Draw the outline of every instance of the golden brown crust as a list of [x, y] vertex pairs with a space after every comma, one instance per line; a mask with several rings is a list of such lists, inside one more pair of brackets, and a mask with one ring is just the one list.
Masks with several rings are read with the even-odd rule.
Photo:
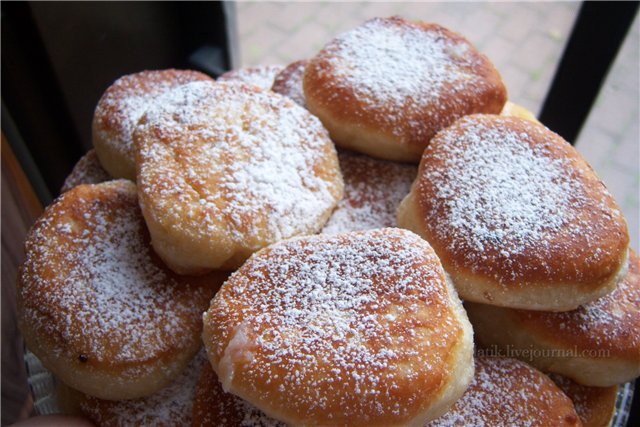
[[227, 275], [218, 273], [203, 277], [178, 276], [166, 268], [149, 247], [149, 237], [138, 205], [135, 184], [124, 180], [117, 180], [95, 185], [81, 185], [65, 193], [48, 208], [29, 233], [26, 244], [26, 259], [21, 269], [18, 282], [19, 325], [29, 348], [46, 366], [69, 385], [86, 393], [107, 399], [120, 399], [144, 396], [162, 387], [178, 374], [199, 348], [200, 315]]
[[277, 74], [273, 82], [272, 91], [288, 97], [302, 107], [306, 107], [306, 103], [304, 95], [303, 82], [304, 71], [310, 60], [299, 60], [290, 64]]
[[232, 70], [225, 73], [218, 77], [217, 81], [224, 82], [238, 82], [253, 85], [265, 90], [270, 90], [274, 82], [275, 76], [285, 68], [281, 65], [261, 65], [257, 66], [241, 68], [236, 70]]
[[141, 207], [151, 234], [154, 249], [171, 268], [180, 273], [200, 273], [216, 268], [236, 268], [255, 251], [274, 242], [297, 235], [319, 232], [343, 193], [343, 183], [334, 146], [318, 120], [292, 101], [278, 94], [240, 83], [195, 82], [175, 89], [144, 115], [136, 132], [138, 179]]
[[462, 393], [472, 376], [472, 333], [455, 292], [447, 282], [437, 258], [426, 242], [410, 232], [388, 228], [370, 231], [305, 237], [277, 243], [257, 253], [226, 281], [205, 315], [203, 337], [209, 358], [225, 389], [250, 402], [272, 417], [294, 424], [343, 425], [419, 425], [442, 414]]
[[373, 19], [331, 41], [307, 66], [304, 77], [304, 91], [308, 109], [320, 118], [337, 144], [343, 147], [390, 160], [419, 162], [422, 152], [436, 132], [454, 122], [457, 118], [474, 113], [500, 113], [506, 101], [506, 90], [498, 73], [488, 59], [477, 51], [464, 37], [435, 24], [407, 21], [398, 17]]
[[476, 371], [474, 379], [465, 393], [444, 416], [427, 424], [427, 427], [506, 426], [529, 426], [533, 427], [562, 426], [582, 426], [580, 420], [570, 399], [543, 373], [515, 359], [479, 357], [475, 359]]
[[208, 362], [203, 366], [197, 386], [193, 406], [192, 427], [199, 427], [286, 427], [286, 424], [269, 417], [253, 406], [234, 395], [225, 392], [216, 374]]
[[397, 226], [396, 214], [397, 208], [404, 196], [408, 193], [412, 183], [417, 174], [416, 165], [391, 162], [376, 159], [355, 153], [341, 150], [338, 155], [345, 186], [343, 197], [322, 230], [323, 233], [332, 234], [350, 231], [354, 231]]
[[559, 136], [546, 128], [524, 119], [489, 115], [474, 115], [465, 117], [437, 135], [424, 153], [418, 176], [410, 194], [400, 205], [398, 224], [419, 233], [432, 244], [464, 299], [489, 304], [552, 311], [569, 310], [612, 291], [625, 266], [629, 239], [626, 223], [615, 201], [581, 155]]
[[94, 149], [90, 149], [85, 155], [80, 158], [69, 175], [67, 177], [64, 182], [60, 192], [63, 193], [81, 184], [96, 184], [113, 179], [100, 163], [96, 153]]
[[478, 343], [486, 347], [495, 347], [501, 351], [514, 351], [522, 358], [540, 369], [561, 374], [585, 385], [606, 387], [628, 381], [640, 375], [640, 337], [637, 332], [640, 328], [640, 259], [631, 251], [628, 271], [614, 292], [572, 311], [559, 313], [520, 310], [495, 307], [467, 302], [466, 307], [475, 330]]
[[66, 414], [82, 415], [100, 427], [106, 427], [129, 426], [134, 427], [157, 426], [186, 426], [191, 425], [193, 404], [196, 386], [201, 368], [208, 362], [202, 350], [188, 365], [175, 380], [165, 387], [149, 396], [143, 398], [122, 400], [109, 400], [101, 399], [81, 393], [59, 382], [56, 392], [58, 404]]
[[210, 77], [197, 71], [168, 69], [169, 70], [145, 71], [124, 76], [114, 82], [105, 92], [97, 104], [92, 123], [92, 137], [94, 147], [102, 165], [113, 177], [135, 180], [136, 176], [135, 165], [135, 154], [132, 136], [138, 121], [144, 112], [154, 101], [157, 96], [175, 87], [193, 81], [214, 80]]
[[616, 402], [619, 389], [618, 385], [607, 387], [591, 387], [578, 384], [569, 379], [556, 374], [551, 374], [550, 377], [563, 391], [572, 401], [584, 427], [610, 427], [616, 408]]
[[555, 341], [569, 347], [573, 345], [580, 349], [589, 350], [607, 350], [611, 356], [626, 358], [637, 363], [640, 370], [640, 259], [635, 252], [631, 251], [628, 270], [613, 292], [604, 296], [573, 311], [556, 313], [544, 312], [535, 312], [523, 310], [514, 310], [514, 315], [519, 325], [534, 334], [542, 337], [546, 340]]

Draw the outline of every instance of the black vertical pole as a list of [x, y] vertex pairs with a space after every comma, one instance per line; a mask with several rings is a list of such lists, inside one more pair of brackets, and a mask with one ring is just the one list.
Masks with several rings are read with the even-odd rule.
[[589, 113], [609, 69], [629, 29], [638, 10], [639, 2], [585, 1], [581, 6], [568, 42], [546, 98], [539, 118], [541, 122], [573, 144], [577, 137]]

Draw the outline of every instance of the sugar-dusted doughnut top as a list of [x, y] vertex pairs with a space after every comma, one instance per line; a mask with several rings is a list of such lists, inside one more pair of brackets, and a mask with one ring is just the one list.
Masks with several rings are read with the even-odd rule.
[[19, 303], [22, 327], [28, 327], [41, 340], [49, 344], [49, 358], [67, 358], [70, 364], [78, 361], [83, 366], [110, 370], [127, 378], [144, 375], [147, 364], [160, 360], [171, 362], [172, 354], [193, 348], [201, 327], [200, 316], [226, 275], [198, 277], [178, 276], [166, 268], [150, 248], [148, 235], [138, 204], [135, 185], [124, 179], [93, 185], [81, 185], [66, 192], [51, 205], [30, 231], [26, 244], [26, 259], [19, 276]]
[[451, 377], [461, 359], [465, 365], [471, 362], [471, 340], [467, 321], [455, 291], [446, 281], [444, 272], [435, 254], [427, 243], [416, 235], [406, 230], [387, 228], [369, 231], [297, 238], [275, 244], [257, 253], [229, 278], [205, 314], [203, 336], [209, 357], [225, 389], [247, 400], [271, 416], [292, 423], [305, 421], [322, 425], [400, 425], [416, 421], [451, 382], [466, 381]]
[[628, 271], [618, 283], [614, 291], [594, 301], [581, 306], [575, 310], [564, 312], [535, 312], [524, 310], [513, 310], [514, 321], [533, 334], [543, 337], [546, 342], [559, 342], [562, 346], [578, 351], [599, 351], [606, 352], [607, 357], [617, 357], [625, 359], [640, 366], [640, 259], [634, 251], [630, 250]]
[[211, 263], [202, 267], [216, 268], [235, 257], [234, 265], [238, 265], [254, 251], [276, 241], [297, 235], [317, 232], [325, 222], [336, 203], [342, 197], [343, 185], [335, 149], [321, 123], [303, 108], [283, 96], [241, 83], [196, 82], [179, 87], [165, 95], [141, 120], [135, 137], [138, 148], [138, 182], [142, 209], [148, 223], [157, 224], [150, 228], [155, 248], [156, 230], [167, 233], [167, 240], [175, 239], [188, 248], [197, 248], [204, 260]]
[[436, 24], [413, 22], [397, 17], [372, 19], [332, 40], [310, 62], [306, 68], [304, 79], [305, 96], [311, 111], [326, 114], [334, 121], [365, 129], [373, 130], [398, 139], [400, 144], [412, 146], [418, 151], [422, 150], [437, 131], [445, 127], [463, 115], [475, 113], [499, 113], [506, 100], [506, 90], [498, 73], [488, 59], [463, 37]]
[[364, 155], [346, 151], [340, 151], [338, 155], [345, 185], [344, 190], [344, 198], [340, 201], [321, 232], [331, 234], [350, 231], [357, 231], [378, 228], [397, 226], [396, 213], [399, 204], [409, 191], [412, 183], [417, 176], [417, 167], [411, 164], [399, 163], [375, 159]]
[[253, 85], [265, 90], [270, 90], [274, 82], [275, 76], [285, 68], [281, 65], [259, 65], [257, 66], [241, 68], [227, 72], [218, 77], [218, 81], [223, 82], [240, 82]]
[[424, 237], [431, 243], [455, 281], [459, 277], [500, 284], [506, 287], [543, 286], [568, 283], [589, 290], [613, 278], [625, 263], [629, 239], [626, 223], [615, 201], [592, 169], [577, 151], [559, 136], [543, 126], [521, 118], [492, 115], [472, 115], [461, 119], [437, 135], [424, 153], [416, 183], [412, 191], [415, 197]]
[[133, 163], [135, 156], [132, 136], [137, 122], [157, 97], [173, 88], [189, 82], [207, 80], [213, 80], [208, 76], [197, 71], [168, 69], [162, 70], [144, 71], [124, 76], [118, 79], [104, 92], [95, 109], [93, 121], [93, 129], [94, 137], [98, 135], [101, 143], [109, 145]]
[[581, 426], [580, 420], [571, 401], [554, 382], [541, 372], [523, 362], [514, 359], [493, 357], [476, 357], [476, 371], [474, 379], [466, 392], [445, 415], [427, 424], [428, 427], [502, 426], [506, 427], [515, 426], [546, 427], [551, 426]]

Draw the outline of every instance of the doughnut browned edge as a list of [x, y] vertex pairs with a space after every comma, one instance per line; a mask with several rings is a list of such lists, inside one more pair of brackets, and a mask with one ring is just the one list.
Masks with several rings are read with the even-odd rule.
[[[435, 134], [462, 116], [475, 113], [499, 114], [507, 99], [507, 92], [500, 75], [488, 58], [482, 54], [464, 37], [436, 24], [410, 21], [397, 17], [385, 18], [375, 18], [362, 25], [378, 22], [388, 28], [396, 28], [401, 32], [407, 29], [416, 29], [467, 47], [470, 59], [459, 70], [467, 82], [463, 88], [453, 88], [453, 82], [446, 83], [441, 96], [416, 108], [417, 102], [406, 100], [404, 106], [387, 103], [379, 108], [359, 96], [356, 88], [336, 78], [336, 66], [333, 60], [332, 48], [338, 43], [334, 39], [310, 61], [305, 70], [303, 82], [306, 107], [321, 120], [338, 146], [386, 160], [418, 163], [424, 149]], [[410, 67], [411, 64], [398, 63], [397, 67]]]
[[[430, 242], [453, 281], [463, 300], [499, 306], [546, 311], [567, 311], [594, 300], [612, 291], [626, 271], [629, 241], [628, 229], [619, 207], [600, 179], [579, 152], [558, 135], [536, 122], [515, 117], [477, 114], [464, 117], [438, 134], [424, 152], [417, 177], [408, 196], [403, 200], [398, 209], [398, 225], [417, 233]], [[473, 147], [475, 133], [496, 129], [518, 135], [527, 135], [529, 147], [540, 148], [551, 161], [563, 160], [564, 179], [574, 181], [579, 179], [583, 189], [582, 205], [570, 204], [567, 208], [575, 218], [544, 240], [524, 247], [521, 252], [513, 254], [506, 250], [504, 242], [494, 243], [485, 240], [483, 252], [470, 248], [476, 235], [468, 240], [456, 237], [459, 231], [451, 228], [450, 200], [465, 204], [454, 194], [447, 198], [438, 195], [445, 184], [452, 182], [452, 189], [477, 185], [477, 192], [483, 192], [484, 184], [478, 180], [461, 182], [458, 178], [468, 166], [457, 159], [462, 158], [460, 152]], [[485, 223], [484, 212], [491, 212], [487, 207], [475, 205], [465, 209]], [[577, 236], [572, 228], [582, 226], [583, 233]], [[481, 168], [492, 168], [490, 164]]]
[[465, 306], [475, 331], [478, 344], [485, 347], [512, 352], [514, 356], [526, 361], [544, 371], [552, 372], [565, 376], [582, 385], [601, 387], [607, 387], [632, 380], [640, 375], [640, 258], [631, 251], [628, 271], [612, 293], [572, 311], [559, 313], [513, 309], [466, 302]]

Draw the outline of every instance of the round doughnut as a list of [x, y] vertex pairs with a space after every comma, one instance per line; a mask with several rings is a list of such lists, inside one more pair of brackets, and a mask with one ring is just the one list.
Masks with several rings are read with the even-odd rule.
[[236, 396], [225, 392], [216, 374], [208, 362], [203, 366], [197, 386], [193, 406], [192, 427], [288, 427], [284, 423], [269, 417], [252, 405]]
[[532, 112], [520, 105], [512, 102], [508, 100], [505, 104], [503, 109], [500, 114], [504, 116], [517, 117], [524, 119], [530, 120], [535, 122], [540, 123]]
[[90, 420], [98, 427], [106, 427], [129, 426], [133, 427], [158, 426], [189, 426], [192, 422], [192, 411], [196, 387], [202, 366], [209, 364], [203, 351], [201, 351], [178, 377], [167, 386], [147, 397], [137, 399], [119, 400], [118, 401], [101, 399], [76, 391], [60, 382], [57, 392], [57, 398], [59, 405], [65, 413], [83, 416]]
[[541, 125], [524, 119], [494, 115], [472, 115], [461, 119], [437, 135], [424, 153], [417, 179], [398, 209], [398, 224], [419, 234], [431, 243], [464, 300], [531, 310], [566, 311], [593, 300], [613, 290], [625, 267], [629, 237], [626, 223], [615, 201], [592, 169], [577, 151], [559, 136]]
[[117, 180], [93, 185], [80, 185], [66, 192], [47, 208], [29, 233], [26, 243], [26, 258], [18, 276], [18, 324], [28, 347], [42, 363], [66, 384], [89, 395], [112, 400], [142, 397], [153, 393], [166, 385], [181, 372], [200, 347], [201, 315], [228, 274], [217, 273], [201, 277], [178, 276], [165, 267], [150, 248], [148, 235], [138, 204], [135, 185], [127, 180]]
[[611, 426], [612, 419], [615, 414], [619, 386], [601, 387], [591, 387], [578, 384], [565, 377], [555, 374], [548, 375], [556, 384], [572, 401], [584, 427], [607, 427]]
[[286, 67], [276, 75], [271, 89], [272, 91], [288, 97], [295, 101], [299, 105], [306, 108], [303, 86], [303, 80], [304, 72], [309, 60], [300, 60], [291, 64]]
[[332, 40], [310, 62], [306, 67], [303, 83], [307, 108], [322, 121], [333, 139], [339, 146], [387, 160], [418, 162], [423, 151], [435, 133], [449, 125], [462, 116], [474, 113], [500, 113], [508, 96], [500, 76], [488, 59], [463, 37], [438, 25], [408, 21], [398, 17], [372, 19]]
[[247, 67], [229, 71], [221, 75], [217, 80], [221, 82], [239, 82], [256, 86], [264, 90], [270, 90], [274, 82], [276, 75], [282, 71], [285, 67], [281, 65], [258, 65], [260, 66]]
[[80, 158], [64, 182], [60, 192], [63, 193], [81, 184], [96, 184], [113, 179], [106, 170], [101, 165], [94, 149], [90, 149], [85, 155]]
[[581, 422], [571, 401], [554, 382], [541, 372], [516, 359], [491, 357], [476, 357], [475, 362], [475, 376], [466, 392], [445, 415], [429, 423], [424, 427], [509, 426], [545, 427], [552, 426], [582, 426]]
[[409, 192], [411, 185], [417, 174], [416, 165], [397, 163], [375, 159], [367, 156], [341, 150], [338, 155], [344, 182], [344, 196], [323, 228], [322, 232], [330, 234], [345, 232], [397, 226], [396, 217], [396, 210], [404, 196]]
[[628, 271], [612, 293], [584, 305], [573, 311], [557, 313], [511, 309], [468, 303], [467, 309], [479, 343], [485, 346], [496, 346], [502, 349], [519, 350], [525, 359], [541, 370], [558, 373], [584, 385], [604, 387], [622, 383], [640, 377], [640, 257], [631, 252]]
[[195, 82], [180, 87], [163, 97], [144, 115], [136, 132], [138, 178], [141, 207], [151, 234], [153, 247], [163, 260], [177, 273], [199, 273], [218, 268], [236, 268], [255, 251], [274, 242], [297, 235], [314, 233], [320, 230], [343, 195], [343, 184], [335, 149], [325, 130], [316, 118], [290, 100], [278, 94], [240, 83]]
[[155, 71], [144, 71], [124, 76], [115, 81], [103, 94], [96, 107], [93, 118], [92, 129], [92, 138], [94, 147], [101, 163], [105, 170], [113, 177], [136, 180], [135, 157], [132, 135], [138, 121], [147, 108], [152, 104], [157, 96], [185, 83], [202, 80], [214, 80], [210, 77], [197, 71], [168, 69]]
[[473, 354], [472, 331], [453, 287], [447, 282], [439, 261], [427, 242], [407, 230], [386, 228], [368, 231], [302, 237], [277, 243], [256, 253], [226, 281], [204, 316], [203, 338], [211, 363], [225, 390], [249, 402], [271, 417], [292, 425], [419, 426], [445, 412], [465, 390], [473, 375]]

